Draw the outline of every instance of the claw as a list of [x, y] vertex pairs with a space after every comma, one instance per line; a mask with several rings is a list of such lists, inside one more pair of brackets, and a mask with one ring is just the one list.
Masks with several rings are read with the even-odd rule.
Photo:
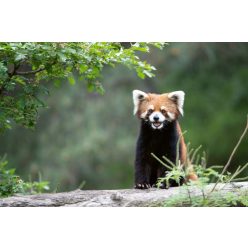
[[144, 183], [140, 184], [136, 184], [134, 188], [139, 189], [147, 189], [151, 187], [150, 184]]

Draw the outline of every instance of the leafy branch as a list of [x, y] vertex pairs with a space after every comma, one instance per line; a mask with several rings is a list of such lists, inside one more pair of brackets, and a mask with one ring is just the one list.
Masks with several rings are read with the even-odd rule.
[[15, 71], [13, 75], [28, 75], [35, 74], [42, 71], [47, 70], [44, 68], [38, 68], [38, 69], [31, 71]]
[[113, 66], [120, 64], [136, 71], [137, 75], [141, 78], [150, 77], [154, 76], [155, 67], [144, 61], [139, 58], [138, 53], [149, 53], [151, 45], [160, 49], [164, 47], [165, 43], [148, 43], [140, 42], [130, 43], [128, 48], [121, 43], [115, 42], [98, 42], [92, 43], [88, 42], [70, 43], [43, 43], [22, 42], [18, 43], [0, 43], [0, 133], [12, 127], [14, 122], [29, 128], [34, 128], [38, 117], [38, 110], [45, 105], [40, 98], [43, 94], [47, 94], [48, 90], [45, 86], [44, 82], [53, 82], [57, 88], [62, 82], [67, 81], [72, 85], [76, 83], [74, 75], [78, 76], [76, 81], [86, 83], [87, 90], [90, 92], [104, 93], [104, 87], [100, 81], [102, 69], [108, 65]]

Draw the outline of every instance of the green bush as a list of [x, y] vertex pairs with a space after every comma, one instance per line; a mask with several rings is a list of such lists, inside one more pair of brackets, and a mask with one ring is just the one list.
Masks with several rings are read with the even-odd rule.
[[28, 182], [24, 182], [19, 176], [15, 174], [15, 169], [12, 168], [10, 169], [7, 168], [8, 162], [6, 159], [6, 156], [3, 156], [0, 160], [0, 197], [6, 197], [11, 196], [18, 193], [24, 194], [28, 194], [42, 193], [49, 190], [49, 182], [40, 180], [32, 182], [32, 181]]
[[0, 195], [1, 197], [5, 196], [9, 196], [23, 191], [23, 182], [19, 176], [15, 175], [15, 169], [6, 169], [6, 167], [8, 163], [5, 158], [4, 156], [0, 161]]

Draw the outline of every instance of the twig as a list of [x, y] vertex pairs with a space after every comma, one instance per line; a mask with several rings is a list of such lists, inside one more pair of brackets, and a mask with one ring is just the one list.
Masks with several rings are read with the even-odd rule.
[[207, 163], [206, 153], [207, 152], [203, 151], [201, 159], [201, 164], [204, 169], [206, 169]]
[[[199, 150], [201, 149], [202, 145], [199, 146], [199, 147], [195, 149], [190, 160], [190, 163], [193, 164], [194, 162], [195, 157]], [[195, 164], [196, 164], [196, 163], [195, 162]]]
[[245, 170], [248, 166], [248, 163], [247, 163], [240, 169], [241, 166], [240, 165], [231, 177], [225, 184], [221, 190], [222, 190], [226, 187], [227, 183], [229, 183], [235, 181], [235, 179], [240, 173], [241, 175], [241, 172]]
[[161, 160], [153, 153], [150, 154], [156, 159], [163, 165], [168, 169], [171, 170], [174, 168], [172, 168], [168, 165], [166, 164]]
[[35, 70], [29, 71], [22, 71], [24, 72], [20, 71], [15, 71], [15, 75], [24, 75], [35, 74], [42, 71], [46, 69], [47, 68], [41, 67], [43, 68], [39, 68]]
[[191, 193], [188, 186], [186, 184], [186, 188], [190, 202], [190, 205], [192, 205], [192, 200]]
[[[226, 171], [229, 166], [236, 151], [244, 137], [248, 129], [248, 114], [247, 116], [247, 121], [246, 126], [241, 136], [240, 137], [238, 142], [232, 152], [226, 164], [223, 169], [223, 170], [220, 175], [223, 175]], [[218, 178], [218, 179], [210, 192], [211, 194], [215, 189], [216, 187], [219, 182], [220, 178]]]
[[248, 179], [248, 176], [242, 178], [238, 178], [232, 179], [231, 183], [232, 182], [238, 182], [243, 181]]
[[176, 165], [170, 160], [166, 157], [164, 156], [161, 157], [172, 166], [171, 168], [173, 169]]

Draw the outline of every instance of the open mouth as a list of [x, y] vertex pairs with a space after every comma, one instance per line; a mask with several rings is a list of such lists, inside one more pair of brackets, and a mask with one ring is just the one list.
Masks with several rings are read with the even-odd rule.
[[158, 129], [162, 127], [163, 125], [163, 123], [161, 122], [152, 122], [152, 127], [156, 129]]

